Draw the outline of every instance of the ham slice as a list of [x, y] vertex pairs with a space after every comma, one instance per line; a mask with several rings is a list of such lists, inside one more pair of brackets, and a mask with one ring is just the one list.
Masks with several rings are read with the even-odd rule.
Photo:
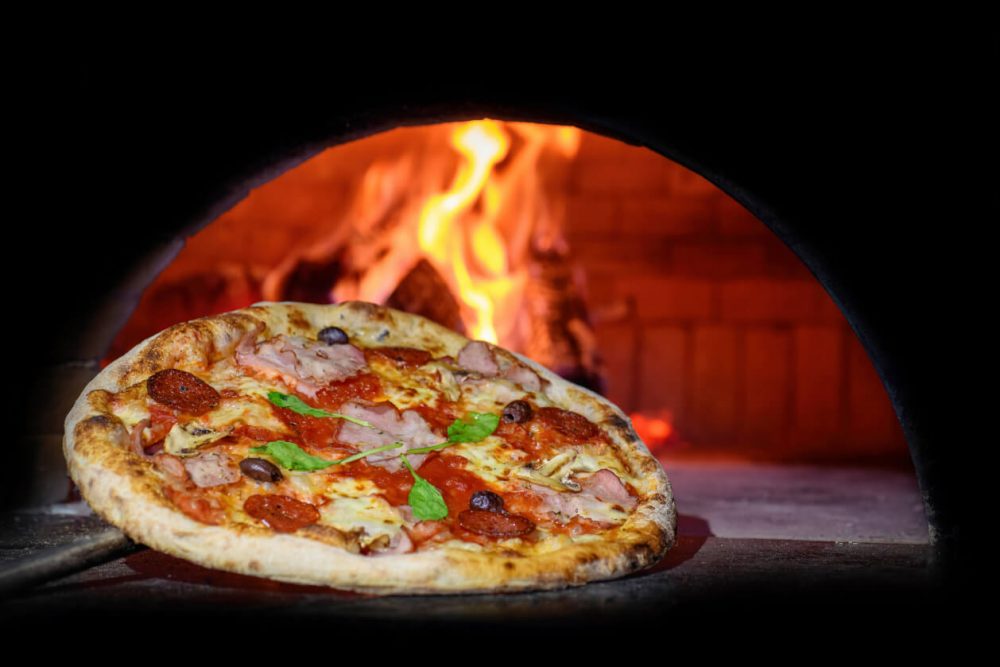
[[146, 452], [143, 443], [143, 433], [146, 428], [150, 426], [151, 421], [147, 418], [142, 420], [135, 425], [130, 435], [130, 443], [133, 451], [142, 458], [149, 458], [149, 456]]
[[183, 463], [185, 469], [196, 486], [203, 488], [232, 483], [240, 479], [241, 473], [232, 463], [226, 455], [220, 452], [210, 452], [194, 457], [185, 459]]
[[[363, 451], [400, 441], [404, 443], [403, 447], [365, 457], [368, 463], [394, 471], [403, 467], [399, 454], [407, 450], [438, 444], [444, 441], [444, 437], [433, 433], [425, 420], [415, 411], [405, 411], [401, 413], [389, 402], [374, 404], [353, 400], [343, 404], [339, 410], [342, 414], [369, 422], [379, 430], [376, 430], [346, 421], [342, 424], [338, 439], [342, 442], [356, 446]], [[416, 470], [427, 456], [427, 454], [408, 456], [409, 462]]]
[[472, 341], [465, 345], [458, 355], [457, 362], [460, 366], [466, 370], [477, 372], [486, 377], [492, 377], [499, 374], [499, 367], [491, 349], [488, 344], [482, 341]]
[[524, 390], [534, 392], [540, 391], [542, 386], [541, 380], [537, 374], [525, 365], [517, 362], [509, 364], [501, 373], [500, 365], [490, 345], [482, 341], [471, 341], [462, 348], [457, 357], [457, 363], [462, 369], [476, 373], [485, 378], [490, 378], [501, 376], [511, 382], [521, 386]]
[[541, 381], [538, 375], [526, 366], [519, 364], [513, 364], [507, 368], [503, 375], [507, 379], [519, 385], [529, 392], [537, 392], [541, 390]]
[[501, 406], [525, 397], [525, 392], [507, 383], [498, 381], [494, 379], [487, 379], [470, 377], [462, 380], [459, 389], [473, 399], [477, 397], [488, 396], [497, 404]]
[[[556, 516], [565, 522], [574, 516], [580, 514], [580, 510], [585, 504], [585, 498], [581, 498], [578, 493], [564, 492], [558, 492], [543, 486], [531, 483], [526, 486], [531, 493], [542, 498], [542, 511]], [[518, 511], [516, 507], [512, 506], [510, 511]]]
[[152, 457], [155, 466], [174, 481], [182, 483], [187, 481], [189, 477], [185, 467], [180, 458], [166, 453], [159, 453]]
[[350, 344], [330, 345], [298, 336], [279, 335], [255, 346], [251, 339], [244, 340], [237, 349], [236, 358], [239, 364], [269, 378], [279, 378], [300, 393], [312, 397], [326, 384], [348, 378], [366, 368], [365, 356], [359, 349]]
[[627, 510], [633, 509], [636, 504], [636, 498], [631, 495], [616, 474], [608, 469], [602, 469], [586, 478], [578, 480], [583, 492], [591, 495], [602, 501], [620, 505]]
[[[564, 523], [578, 515], [587, 515], [599, 509], [601, 502], [620, 506], [628, 511], [634, 508], [637, 501], [627, 490], [615, 473], [607, 469], [603, 469], [585, 478], [577, 478], [581, 488], [581, 492], [561, 492], [533, 483], [526, 484], [529, 492], [542, 498], [542, 511], [551, 515], [556, 520]], [[510, 511], [519, 511], [519, 507], [512, 506]]]

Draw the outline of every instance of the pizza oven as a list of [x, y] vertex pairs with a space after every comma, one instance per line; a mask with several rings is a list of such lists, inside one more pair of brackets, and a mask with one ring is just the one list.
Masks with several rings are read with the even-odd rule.
[[[616, 91], [615, 102], [586, 88], [564, 95], [473, 86], [459, 90], [402, 86], [376, 94], [324, 96], [282, 104], [261, 101], [253, 89], [228, 89], [206, 103], [188, 86], [159, 106], [157, 78], [129, 84], [126, 96], [116, 78], [88, 70], [65, 84], [78, 96], [76, 125], [56, 169], [67, 177], [58, 216], [76, 215], [47, 248], [46, 274], [58, 281], [58, 307], [26, 290], [19, 305], [45, 350], [15, 360], [31, 386], [9, 398], [26, 420], [14, 456], [21, 471], [3, 486], [10, 554], [99, 530], [94, 518], [81, 515], [61, 461], [61, 421], [85, 383], [109, 360], [172, 323], [269, 300], [328, 302], [358, 298], [386, 303], [524, 353], [622, 406], [672, 478], [679, 511], [679, 543], [656, 569], [627, 578], [557, 593], [421, 600], [431, 623], [610, 624], [750, 607], [764, 599], [777, 609], [791, 602], [826, 610], [878, 603], [897, 610], [950, 592], [957, 576], [958, 532], [953, 459], [936, 406], [942, 388], [930, 380], [940, 364], [925, 346], [931, 282], [921, 252], [930, 248], [897, 178], [878, 163], [890, 151], [860, 135], [818, 126], [825, 113], [799, 110], [810, 132], [792, 133], [775, 119], [730, 116], [694, 105], [666, 108], [633, 91]], [[414, 601], [359, 598], [214, 573], [128, 546], [81, 572], [11, 600], [24, 613], [58, 613], [82, 606], [97, 612], [158, 614], [250, 606], [271, 611], [297, 600], [311, 617], [383, 618], [411, 612]], [[153, 610], [138, 591], [149, 586], [162, 591], [164, 604]]]

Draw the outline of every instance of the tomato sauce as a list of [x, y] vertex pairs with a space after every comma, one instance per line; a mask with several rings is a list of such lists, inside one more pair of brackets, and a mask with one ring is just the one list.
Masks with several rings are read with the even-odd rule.
[[235, 437], [241, 437], [260, 442], [265, 442], [284, 439], [285, 436], [265, 428], [240, 423], [234, 427], [231, 435]]
[[370, 373], [362, 373], [338, 382], [331, 382], [317, 392], [316, 403], [319, 408], [330, 411], [337, 411], [345, 401], [356, 398], [373, 400], [383, 395], [383, 391], [379, 377]]
[[477, 491], [489, 489], [487, 483], [479, 477], [466, 469], [466, 461], [463, 457], [441, 453], [431, 453], [416, 472], [440, 490], [450, 513], [447, 519], [452, 520], [462, 511], [468, 509], [471, 497]]
[[[444, 522], [451, 524], [460, 512], [469, 508], [470, 499], [475, 492], [489, 488], [486, 482], [465, 468], [466, 463], [463, 457], [431, 453], [416, 472], [440, 490], [450, 513]], [[394, 472], [361, 459], [340, 467], [336, 474], [351, 478], [368, 479], [381, 489], [387, 501], [394, 506], [409, 505], [409, 494], [413, 484], [413, 478], [410, 472], [404, 468]]]
[[340, 420], [299, 414], [289, 409], [274, 406], [274, 409], [282, 421], [287, 424], [304, 444], [311, 447], [324, 448], [333, 444], [340, 427]]
[[149, 406], [150, 420], [148, 439], [148, 443], [152, 444], [164, 439], [171, 429], [180, 420], [177, 411], [157, 403], [153, 403]]
[[353, 479], [368, 479], [381, 489], [387, 501], [393, 506], [408, 505], [408, 496], [413, 484], [413, 478], [409, 471], [404, 468], [394, 472], [380, 466], [369, 464], [364, 458], [338, 467], [334, 473]]
[[525, 424], [515, 423], [507, 423], [502, 420], [494, 434], [509, 444], [531, 455], [531, 460], [546, 458], [555, 453], [554, 447], [535, 440], [531, 433]]
[[463, 414], [455, 403], [441, 399], [438, 403], [437, 407], [432, 407], [424, 405], [417, 405], [409, 409], [417, 412], [428, 424], [433, 431], [437, 433], [446, 433], [449, 426]]

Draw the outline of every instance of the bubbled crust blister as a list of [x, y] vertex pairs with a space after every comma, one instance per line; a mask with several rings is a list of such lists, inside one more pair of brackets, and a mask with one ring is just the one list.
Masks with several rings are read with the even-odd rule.
[[238, 311], [179, 324], [146, 340], [99, 373], [78, 398], [65, 423], [64, 448], [71, 476], [94, 510], [133, 539], [161, 551], [213, 568], [296, 583], [325, 585], [348, 590], [380, 594], [465, 593], [559, 588], [623, 575], [653, 565], [674, 544], [676, 513], [670, 485], [660, 465], [649, 453], [622, 412], [601, 397], [568, 382], [529, 359], [513, 354], [548, 383], [544, 391], [557, 405], [580, 413], [602, 426], [627, 459], [640, 502], [624, 524], [601, 535], [600, 539], [537, 555], [480, 552], [442, 548], [395, 555], [368, 556], [353, 554], [315, 540], [246, 525], [209, 526], [193, 520], [179, 511], [163, 495], [159, 478], [128, 447], [125, 427], [90, 395], [98, 389], [116, 393], [167, 367], [197, 372], [232, 354], [244, 335], [255, 335], [258, 340], [282, 333], [313, 337], [328, 325], [343, 328], [361, 346], [396, 346], [425, 348], [435, 356], [456, 356], [469, 339], [421, 317], [360, 301], [333, 305], [264, 302]]

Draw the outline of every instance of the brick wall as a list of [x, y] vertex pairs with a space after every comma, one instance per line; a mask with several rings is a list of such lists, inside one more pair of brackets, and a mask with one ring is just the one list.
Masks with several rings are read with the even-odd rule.
[[588, 134], [568, 180], [566, 235], [587, 277], [588, 298], [606, 368], [609, 397], [630, 412], [669, 413], [679, 437], [700, 453], [724, 452], [769, 459], [847, 459], [892, 460], [906, 457], [906, 445], [884, 389], [867, 356], [839, 310], [802, 262], [767, 228], [732, 199], [698, 175], [651, 152]]
[[[587, 279], [589, 304], [605, 365], [609, 396], [628, 412], [670, 413], [683, 450], [698, 454], [722, 452], [763, 459], [902, 460], [907, 456], [905, 444], [885, 392], [863, 349], [822, 287], [788, 248], [743, 208], [701, 177], [651, 152], [587, 134], [573, 167], [555, 184], [566, 192], [566, 233], [575, 258]], [[378, 156], [389, 155], [420, 129], [408, 129], [380, 135], [323, 153], [274, 182], [265, 185], [194, 238], [148, 293], [144, 303], [175, 303], [179, 283], [206, 295], [206, 270], [238, 278], [217, 286], [225, 308], [236, 307], [233, 298], [250, 298], [254, 277], [281, 260], [289, 246], [314, 240], [336, 224], [364, 170]], [[130, 328], [136, 341], [168, 324], [138, 313]]]

